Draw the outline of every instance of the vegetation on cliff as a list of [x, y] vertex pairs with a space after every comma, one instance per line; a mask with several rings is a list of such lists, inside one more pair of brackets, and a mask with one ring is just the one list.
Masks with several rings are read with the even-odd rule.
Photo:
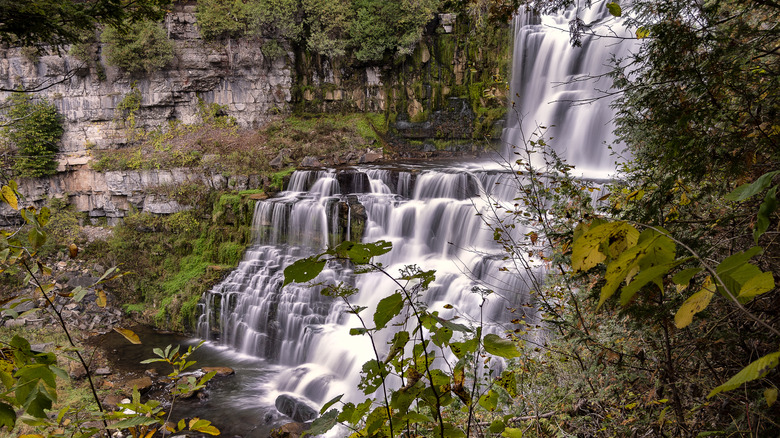
[[20, 92], [14, 92], [6, 102], [3, 117], [4, 122], [0, 132], [4, 141], [2, 147], [5, 162], [3, 164], [12, 167], [15, 176], [22, 178], [47, 176], [55, 173], [57, 168], [56, 154], [59, 150], [59, 142], [63, 132], [61, 117], [58, 113], [56, 107], [45, 98], [34, 99], [28, 94]]

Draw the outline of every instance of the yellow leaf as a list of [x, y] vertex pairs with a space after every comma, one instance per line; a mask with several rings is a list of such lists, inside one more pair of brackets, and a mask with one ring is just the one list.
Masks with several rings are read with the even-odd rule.
[[4, 185], [0, 192], [0, 196], [2, 196], [2, 200], [8, 204], [12, 208], [15, 210], [18, 210], [18, 200], [16, 195], [11, 187]]
[[643, 39], [649, 36], [650, 34], [650, 30], [644, 27], [639, 27], [636, 31], [635, 33], [638, 39]]
[[141, 344], [141, 341], [138, 335], [131, 330], [118, 327], [114, 327], [114, 330], [120, 334], [133, 344]]
[[72, 243], [69, 246], [69, 255], [71, 259], [76, 258], [78, 254], [78, 248], [76, 244]]
[[45, 438], [41, 435], [37, 434], [23, 434], [25, 435], [21, 435], [17, 438]]
[[768, 407], [770, 407], [776, 402], [778, 395], [778, 389], [776, 388], [769, 388], [764, 391], [764, 395], [768, 405]]
[[103, 308], [106, 306], [107, 302], [107, 298], [105, 292], [102, 290], [98, 290], [97, 293], [97, 298], [96, 303], [99, 307]]
[[694, 315], [707, 307], [714, 295], [715, 287], [710, 276], [708, 276], [703, 284], [701, 289], [686, 300], [682, 305], [675, 315], [675, 324], [677, 328], [683, 328], [689, 325], [692, 321]]
[[152, 429], [143, 437], [146, 438], [152, 438], [152, 437], [155, 433], [158, 430], [155, 428], [153, 429]]

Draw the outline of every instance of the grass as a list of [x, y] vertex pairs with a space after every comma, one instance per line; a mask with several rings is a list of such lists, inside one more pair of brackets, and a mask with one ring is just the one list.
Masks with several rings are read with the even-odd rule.
[[178, 167], [201, 168], [207, 171], [229, 175], [250, 175], [274, 172], [268, 163], [283, 150], [287, 150], [287, 157], [294, 162], [306, 156], [330, 157], [341, 156], [364, 151], [367, 146], [381, 140], [388, 130], [388, 125], [383, 114], [373, 113], [356, 113], [352, 114], [300, 114], [273, 121], [261, 130], [241, 129], [219, 117], [206, 116], [202, 122], [190, 125], [177, 122], [172, 122], [151, 132], [138, 135], [138, 141], [125, 148], [109, 151], [95, 151], [91, 167], [97, 171], [169, 169]]

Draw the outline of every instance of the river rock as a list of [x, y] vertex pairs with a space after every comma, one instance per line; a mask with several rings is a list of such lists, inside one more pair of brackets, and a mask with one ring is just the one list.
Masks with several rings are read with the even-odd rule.
[[72, 379], [76, 379], [76, 380], [84, 378], [87, 374], [86, 369], [79, 363], [75, 361], [71, 361], [69, 364], [69, 375]]
[[215, 376], [223, 377], [235, 374], [235, 372], [232, 368], [226, 367], [203, 367], [202, 370], [205, 373], [216, 372]]
[[277, 429], [274, 429], [271, 433], [270, 438], [299, 438], [306, 429], [302, 423], [296, 422], [292, 422], [283, 425]]
[[313, 407], [308, 404], [306, 400], [287, 394], [278, 396], [275, 402], [275, 406], [279, 412], [289, 417], [296, 422], [303, 422], [310, 421], [316, 418], [319, 412]]
[[124, 397], [119, 395], [113, 394], [109, 394], [102, 400], [102, 404], [105, 410], [116, 411], [118, 408], [118, 404], [123, 402]]
[[125, 382], [124, 386], [128, 391], [132, 391], [136, 386], [139, 391], [144, 391], [150, 388], [153, 384], [152, 378], [146, 376], [135, 379], [129, 380]]

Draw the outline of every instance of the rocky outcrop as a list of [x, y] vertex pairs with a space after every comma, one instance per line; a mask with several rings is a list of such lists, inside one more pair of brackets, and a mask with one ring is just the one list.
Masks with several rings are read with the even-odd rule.
[[[63, 172], [44, 178], [18, 180], [20, 192], [25, 194], [25, 205], [44, 203], [49, 198], [67, 198], [77, 211], [87, 212], [90, 218], [106, 218], [109, 225], [113, 225], [132, 210], [136, 210], [159, 214], [170, 214], [188, 208], [160, 193], [160, 189], [187, 183], [199, 183], [217, 190], [231, 189], [242, 190], [260, 185], [258, 177], [225, 176], [217, 173], [204, 173], [198, 170], [190, 169], [155, 170], [95, 172], [88, 169], [82, 169], [75, 171]], [[0, 208], [0, 225], [4, 224], [17, 223], [20, 219], [18, 213], [3, 204]]]
[[[242, 127], [257, 127], [268, 121], [271, 114], [287, 111], [291, 98], [291, 88], [293, 83], [292, 54], [269, 60], [261, 53], [259, 42], [248, 40], [229, 40], [224, 43], [206, 43], [200, 39], [195, 22], [195, 2], [178, 2], [164, 22], [175, 45], [175, 58], [166, 69], [142, 75], [132, 75], [105, 64], [102, 59], [85, 62], [66, 54], [53, 53], [44, 56], [26, 55], [24, 49], [0, 49], [0, 87], [11, 90], [21, 87], [32, 89], [47, 87], [40, 94], [46, 95], [56, 106], [63, 116], [65, 131], [62, 141], [60, 161], [66, 166], [87, 162], [89, 148], [112, 149], [126, 143], [126, 127], [116, 107], [135, 87], [142, 95], [141, 107], [135, 116], [137, 128], [146, 130], [155, 128], [175, 119], [187, 123], [198, 121], [199, 101], [223, 105]], [[7, 97], [6, 93], [0, 93], [0, 99]]]

